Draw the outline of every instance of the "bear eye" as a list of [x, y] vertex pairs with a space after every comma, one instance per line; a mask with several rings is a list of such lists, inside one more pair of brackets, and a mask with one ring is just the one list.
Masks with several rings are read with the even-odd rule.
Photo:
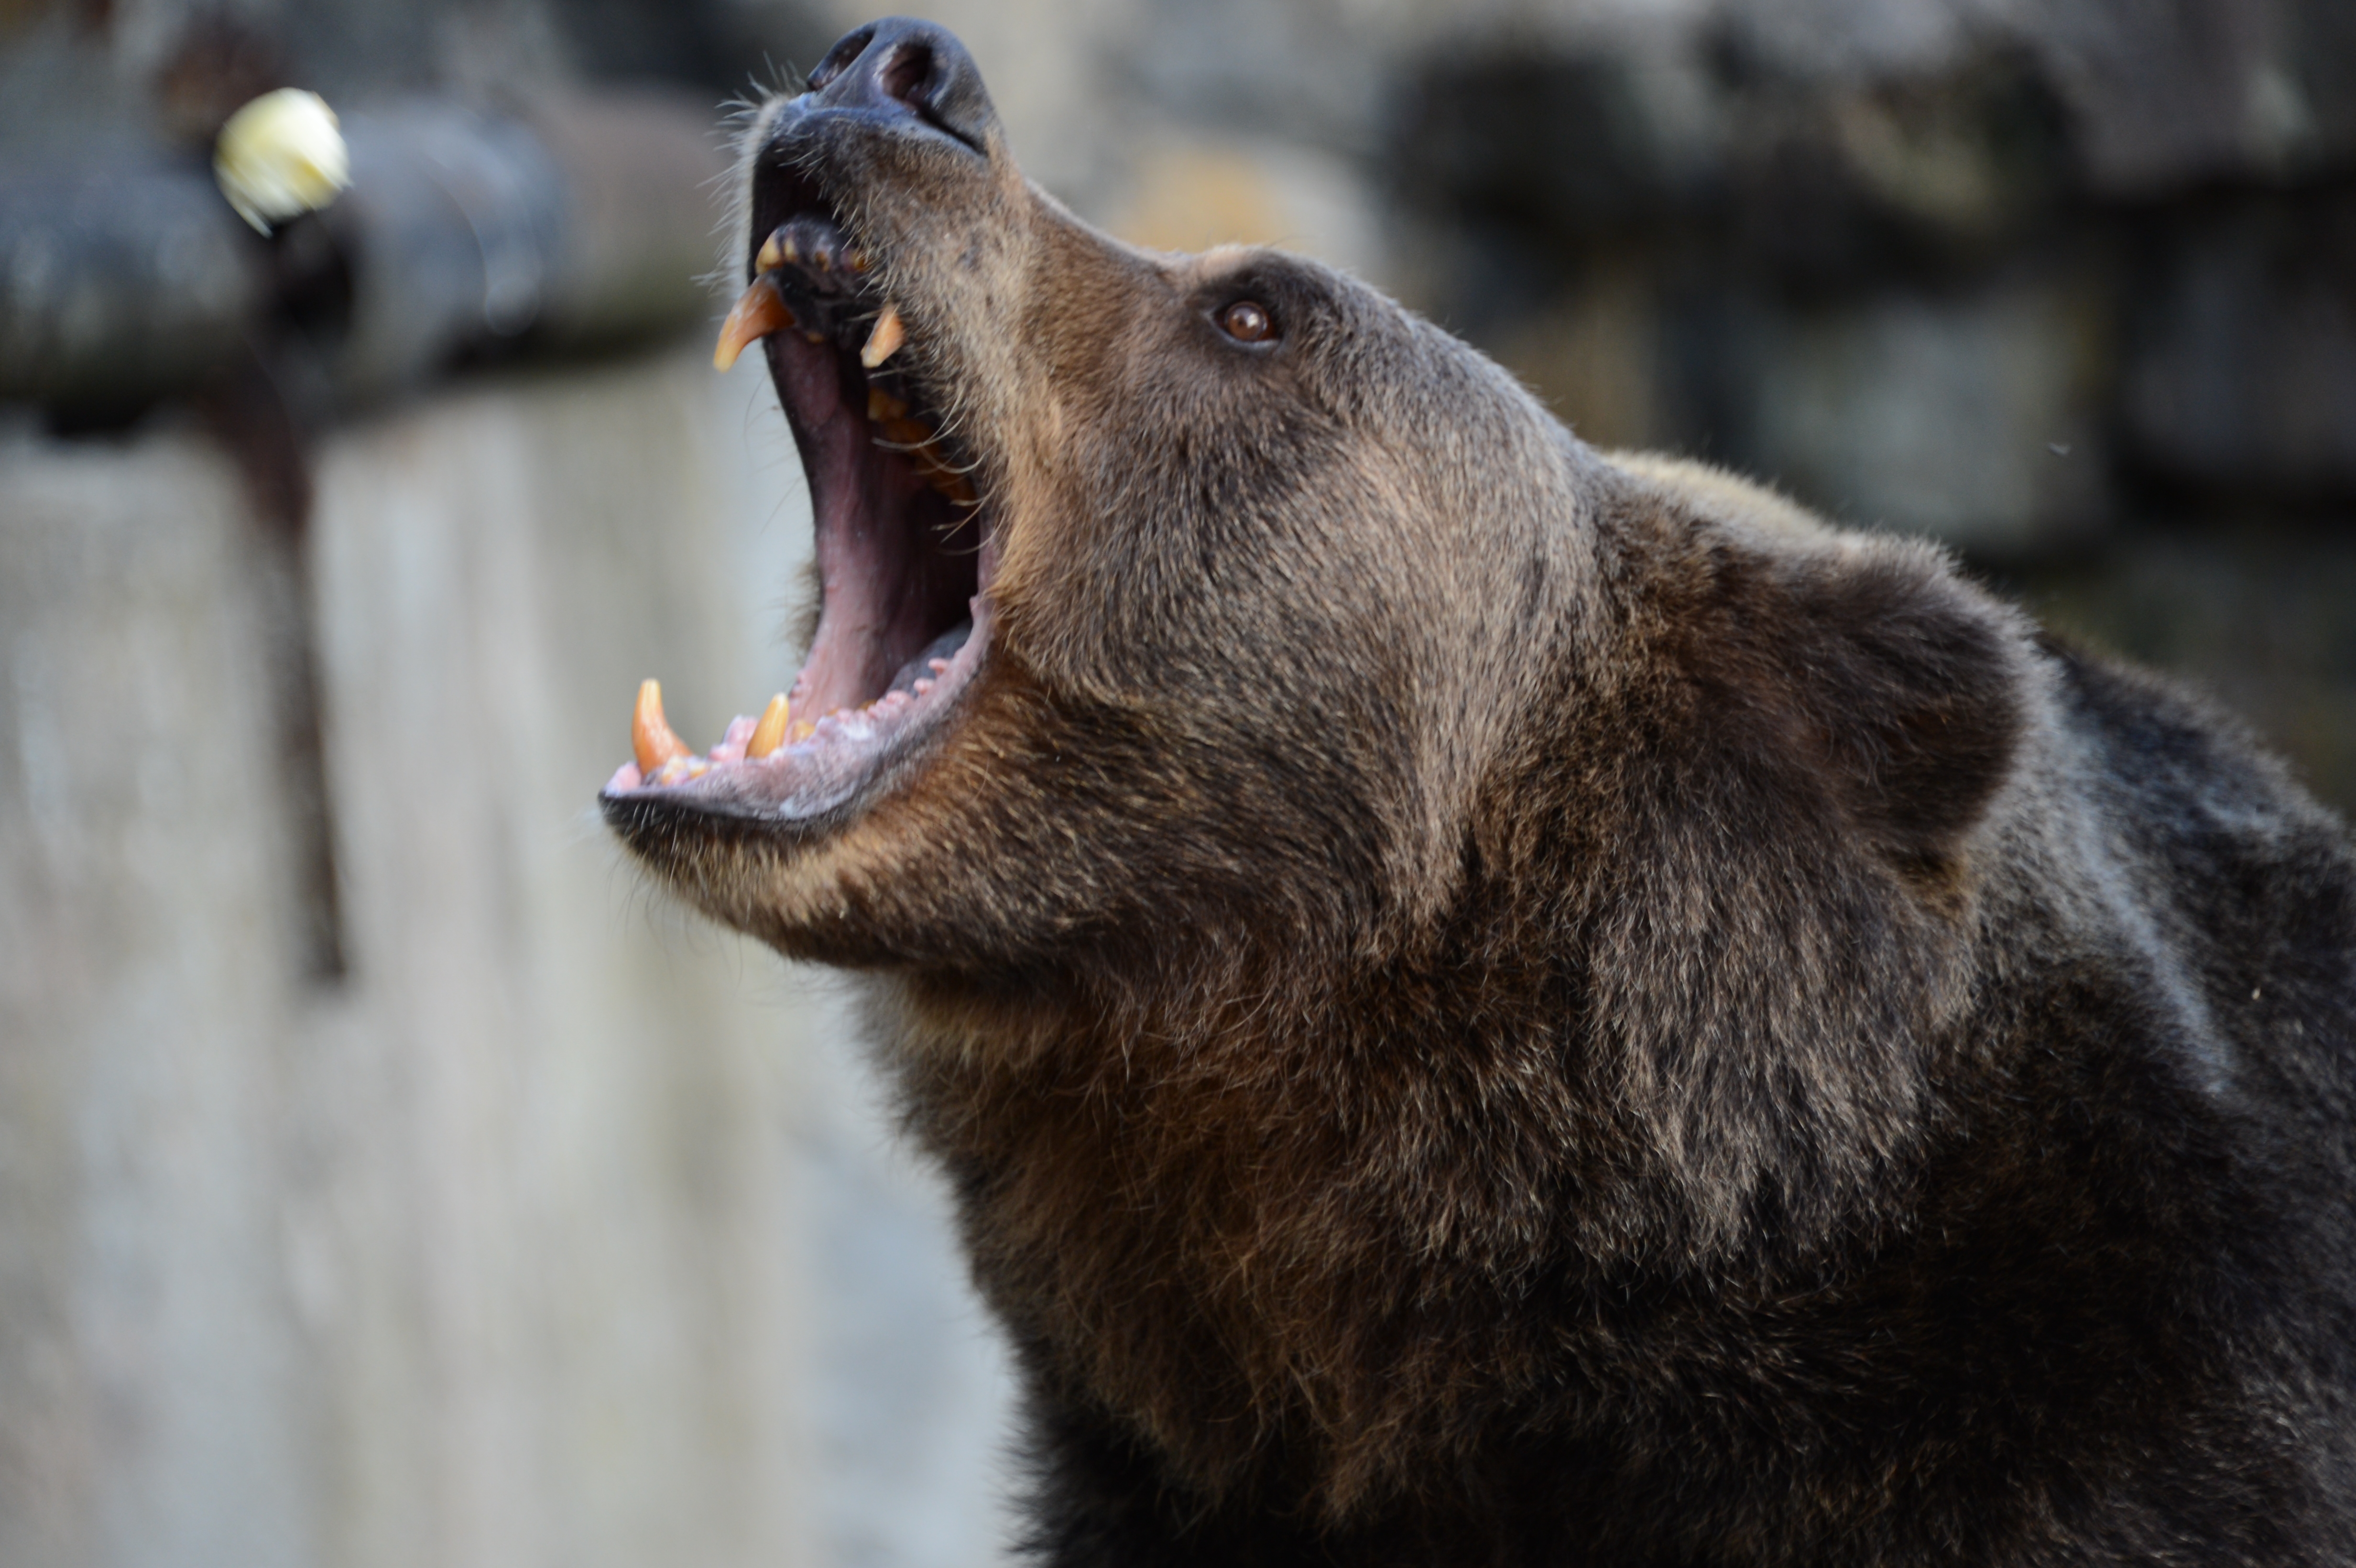
[[1260, 343], [1274, 339], [1278, 335], [1275, 320], [1265, 308], [1255, 302], [1246, 300], [1231, 304], [1221, 312], [1217, 319], [1220, 326], [1228, 336], [1242, 343]]

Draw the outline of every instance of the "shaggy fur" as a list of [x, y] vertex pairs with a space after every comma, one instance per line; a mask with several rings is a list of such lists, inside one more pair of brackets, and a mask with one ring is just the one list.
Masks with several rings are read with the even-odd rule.
[[[864, 971], [875, 1043], [918, 1140], [952, 1175], [976, 1280], [1011, 1333], [1028, 1387], [1034, 1549], [1055, 1564], [2343, 1563], [2356, 1559], [2356, 1063], [2350, 1042], [2356, 880], [2340, 827], [2235, 730], [2161, 684], [2047, 641], [1924, 545], [1837, 531], [1723, 474], [1587, 449], [1480, 355], [1343, 275], [1269, 251], [1147, 255], [1088, 229], [1022, 179], [983, 99], [938, 111], [980, 151], [825, 104], [823, 94], [763, 113], [748, 133], [749, 248], [780, 170], [816, 183], [881, 266], [922, 370], [951, 400], [999, 541], [996, 641], [957, 721], [845, 811], [816, 823], [752, 823], [637, 801], [608, 809], [644, 863], [692, 903], [789, 953]], [[1266, 304], [1282, 336], [1248, 348], [1221, 337], [1215, 313], [1238, 298]]]

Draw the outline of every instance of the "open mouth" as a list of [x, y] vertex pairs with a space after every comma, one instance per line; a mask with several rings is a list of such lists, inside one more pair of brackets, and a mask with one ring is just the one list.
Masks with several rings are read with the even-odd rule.
[[815, 552], [822, 598], [817, 631], [799, 675], [757, 715], [735, 718], [719, 744], [699, 754], [669, 731], [655, 681], [642, 688], [632, 727], [633, 760], [618, 768], [603, 793], [611, 803], [672, 803], [734, 816], [805, 824], [849, 806], [924, 749], [974, 678], [990, 642], [989, 589], [997, 545], [963, 449], [943, 421], [898, 308], [870, 283], [875, 272], [810, 184], [782, 170], [755, 209], [771, 225], [755, 259], [755, 278], [723, 324], [714, 364], [725, 369], [750, 343], [762, 342], [779, 400], [800, 453], [813, 508]]

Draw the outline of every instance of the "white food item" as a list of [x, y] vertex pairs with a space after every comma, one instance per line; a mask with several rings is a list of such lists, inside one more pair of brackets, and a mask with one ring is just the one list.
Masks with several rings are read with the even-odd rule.
[[217, 179], [229, 202], [248, 223], [265, 234], [277, 222], [328, 205], [350, 182], [348, 155], [335, 113], [316, 93], [288, 87], [260, 96], [240, 108], [223, 126], [216, 144], [214, 165]]

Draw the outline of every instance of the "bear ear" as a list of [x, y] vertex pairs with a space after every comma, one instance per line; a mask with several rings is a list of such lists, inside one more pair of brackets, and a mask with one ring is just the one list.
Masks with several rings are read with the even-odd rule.
[[1719, 601], [1730, 613], [1718, 668], [1733, 701], [1734, 729], [1768, 751], [1794, 787], [1821, 790], [1854, 831], [1906, 861], [1943, 861], [1957, 851], [2010, 773], [2027, 717], [2028, 645], [2012, 613], [1958, 578], [1940, 552], [1922, 545], [1871, 539], [1804, 554], [1753, 556], [1736, 571], [1748, 585]]

